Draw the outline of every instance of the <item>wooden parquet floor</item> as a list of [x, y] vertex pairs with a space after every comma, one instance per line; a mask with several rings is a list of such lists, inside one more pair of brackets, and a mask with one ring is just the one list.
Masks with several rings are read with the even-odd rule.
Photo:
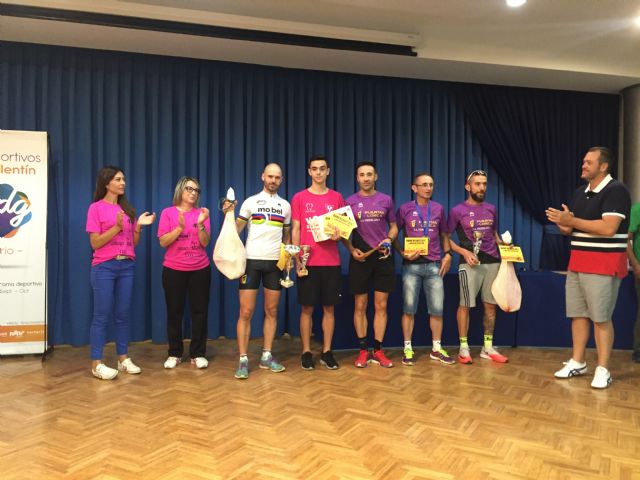
[[[90, 373], [87, 348], [58, 347], [43, 365], [38, 357], [5, 357], [0, 360], [0, 479], [418, 479], [640, 479], [640, 365], [631, 363], [629, 351], [614, 351], [612, 369], [615, 381], [611, 389], [600, 391], [590, 389], [591, 375], [562, 381], [551, 375], [570, 355], [569, 349], [502, 349], [512, 360], [505, 366], [480, 359], [475, 348], [475, 364], [447, 366], [429, 360], [426, 349], [420, 349], [415, 368], [400, 365], [401, 351], [388, 351], [397, 366], [387, 370], [374, 365], [358, 370], [352, 365], [357, 352], [337, 352], [340, 370], [302, 371], [299, 365], [299, 340], [286, 338], [276, 340], [275, 354], [288, 369], [278, 374], [256, 368], [261, 340], [251, 341], [251, 378], [240, 382], [233, 377], [236, 365], [235, 341], [219, 340], [209, 342], [210, 368], [198, 371], [185, 362], [172, 372], [162, 369], [166, 346], [141, 343], [131, 345], [130, 355], [144, 370], [140, 376], [122, 374], [113, 382], [95, 380]], [[113, 360], [113, 345], [107, 346], [107, 360]], [[592, 366], [596, 352], [589, 351], [588, 360]]]

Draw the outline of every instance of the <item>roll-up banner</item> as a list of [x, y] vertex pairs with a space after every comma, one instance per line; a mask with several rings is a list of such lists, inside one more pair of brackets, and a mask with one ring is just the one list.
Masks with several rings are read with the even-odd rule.
[[46, 257], [48, 146], [46, 132], [15, 131], [0, 130], [0, 355], [44, 353], [47, 347], [45, 340], [46, 317]]

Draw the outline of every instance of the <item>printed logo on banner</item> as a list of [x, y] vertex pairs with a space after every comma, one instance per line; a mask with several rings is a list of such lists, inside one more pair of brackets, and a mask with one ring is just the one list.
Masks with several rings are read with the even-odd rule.
[[29, 222], [32, 217], [31, 208], [31, 204], [26, 194], [17, 190], [12, 186], [8, 184], [0, 184], [0, 238], [10, 238], [17, 234], [19, 228]]

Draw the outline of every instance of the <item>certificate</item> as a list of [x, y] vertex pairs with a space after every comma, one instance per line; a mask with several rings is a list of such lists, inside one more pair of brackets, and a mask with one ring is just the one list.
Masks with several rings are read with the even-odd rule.
[[498, 245], [502, 261], [515, 262], [520, 263], [524, 263], [525, 261], [520, 247], [512, 245]]
[[412, 253], [417, 252], [421, 255], [428, 255], [429, 237], [405, 237], [404, 242], [404, 253]]
[[348, 239], [352, 231], [357, 225], [350, 206], [348, 205], [323, 215], [324, 219], [324, 232], [329, 235], [332, 235], [336, 229], [342, 238]]
[[330, 239], [336, 229], [342, 238], [349, 238], [351, 232], [357, 225], [350, 206], [343, 207], [320, 216], [311, 217], [306, 219], [308, 225], [313, 235], [314, 241], [318, 242]]

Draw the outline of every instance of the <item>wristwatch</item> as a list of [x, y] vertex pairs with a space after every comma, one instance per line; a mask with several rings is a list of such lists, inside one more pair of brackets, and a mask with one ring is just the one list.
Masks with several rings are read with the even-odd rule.
[[443, 253], [443, 257], [444, 255], [448, 255], [452, 256], [452, 254], [450, 250], [445, 251]]

